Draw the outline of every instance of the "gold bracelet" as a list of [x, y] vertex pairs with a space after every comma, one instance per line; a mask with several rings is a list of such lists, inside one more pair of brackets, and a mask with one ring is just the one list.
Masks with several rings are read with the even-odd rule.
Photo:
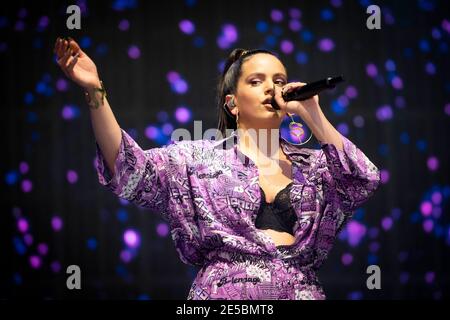
[[[97, 109], [100, 107], [100, 103], [95, 99], [91, 99], [88, 92], [86, 90], [85, 92], [85, 96], [87, 104], [92, 108]], [[100, 92], [101, 94], [101, 100], [102, 104], [104, 103], [104, 99], [107, 95], [106, 90], [104, 87], [103, 83], [100, 79], [100, 83], [101, 87], [99, 88], [93, 88], [94, 92]]]

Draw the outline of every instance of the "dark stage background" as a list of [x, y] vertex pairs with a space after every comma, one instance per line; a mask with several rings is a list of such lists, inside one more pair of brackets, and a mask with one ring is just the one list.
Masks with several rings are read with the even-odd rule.
[[[214, 97], [216, 81], [226, 56], [234, 48], [265, 48], [277, 52], [287, 67], [290, 80], [307, 82], [342, 73], [348, 80], [334, 90], [321, 95], [322, 109], [335, 127], [354, 142], [381, 170], [382, 183], [376, 194], [361, 208], [336, 241], [336, 245], [319, 275], [329, 299], [444, 299], [450, 296], [450, 247], [448, 138], [450, 109], [449, 54], [450, 16], [446, 1], [419, 0], [413, 1], [209, 1], [201, 0], [171, 1], [116, 0], [112, 1], [16, 1], [0, 5], [1, 110], [1, 130], [5, 146], [0, 168], [2, 192], [0, 233], [1, 299], [36, 297], [44, 299], [185, 299], [197, 270], [179, 261], [167, 225], [159, 215], [120, 200], [99, 184], [94, 168], [95, 144], [88, 111], [81, 89], [67, 79], [56, 64], [52, 49], [57, 36], [72, 36], [96, 63], [107, 90], [110, 103], [120, 124], [145, 150], [168, 143], [172, 130], [185, 127], [192, 132], [194, 121], [202, 121], [203, 132], [217, 125]], [[81, 30], [68, 31], [66, 9], [69, 4], [78, 4], [82, 11]], [[381, 30], [368, 30], [366, 7], [373, 3], [381, 7]], [[381, 267], [381, 290], [368, 290], [366, 268], [373, 263]], [[82, 290], [67, 290], [68, 265], [81, 266]], [[306, 147], [317, 147], [313, 140]]]

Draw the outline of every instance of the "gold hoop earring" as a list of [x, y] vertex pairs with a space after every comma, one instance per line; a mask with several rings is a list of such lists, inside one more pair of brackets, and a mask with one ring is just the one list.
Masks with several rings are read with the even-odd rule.
[[[289, 128], [290, 134], [291, 134], [301, 141], [301, 137], [303, 136], [305, 132], [302, 124], [293, 120], [293, 115], [295, 114], [289, 113], [286, 114], [291, 118], [291, 122], [289, 124]], [[297, 145], [297, 146], [305, 144], [309, 142], [313, 135], [311, 130], [311, 133], [309, 137], [306, 141], [298, 144], [294, 143], [293, 143], [282, 137], [285, 141], [293, 145]]]

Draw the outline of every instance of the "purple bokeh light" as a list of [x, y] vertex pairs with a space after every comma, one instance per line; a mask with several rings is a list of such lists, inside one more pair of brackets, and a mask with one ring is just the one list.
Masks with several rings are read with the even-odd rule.
[[393, 88], [399, 90], [403, 89], [403, 80], [398, 76], [394, 76], [391, 81], [391, 84]]
[[133, 229], [129, 229], [125, 231], [123, 237], [125, 244], [131, 248], [135, 248], [139, 246], [140, 244], [140, 237], [137, 231]]
[[332, 6], [338, 8], [336, 7], [341, 7], [342, 5], [342, 0], [331, 0], [330, 2]]
[[360, 128], [364, 127], [365, 122], [363, 117], [360, 115], [358, 115], [353, 118], [353, 125], [354, 123], [355, 127]]
[[441, 203], [442, 199], [442, 193], [438, 191], [434, 191], [436, 192], [433, 192], [431, 196], [431, 201], [432, 199], [433, 204], [439, 205]]
[[39, 18], [38, 23], [38, 30], [41, 31], [45, 30], [49, 24], [50, 21], [48, 17], [47, 16], [43, 16]]
[[388, 231], [392, 228], [393, 224], [393, 219], [390, 217], [384, 217], [381, 222], [381, 227], [382, 225], [383, 230]]
[[54, 231], [57, 232], [61, 230], [63, 226], [63, 222], [61, 218], [62, 217], [57, 216], [53, 216], [51, 220], [51, 225]]
[[333, 50], [335, 46], [334, 42], [332, 39], [328, 38], [324, 38], [324, 39], [319, 40], [318, 47], [321, 51], [325, 52], [329, 52]]
[[132, 253], [128, 250], [122, 250], [120, 254], [120, 256], [121, 260], [125, 263], [129, 263], [132, 259], [133, 257]]
[[297, 19], [301, 18], [301, 10], [297, 8], [290, 8], [289, 10], [289, 14], [292, 19]]
[[302, 25], [300, 21], [293, 19], [291, 21], [290, 19], [289, 25], [289, 29], [294, 32], [298, 32], [299, 31], [302, 29]]
[[33, 244], [34, 240], [32, 235], [30, 234], [25, 234], [24, 237], [24, 241], [27, 246], [31, 246]]
[[171, 71], [167, 73], [166, 77], [169, 82], [170, 84], [171, 82], [171, 84], [180, 79], [181, 79], [181, 78], [178, 72], [174, 71]]
[[393, 115], [393, 113], [392, 109], [390, 105], [383, 105], [377, 109], [376, 114], [377, 119], [381, 121], [386, 121], [392, 119]]
[[67, 179], [70, 184], [72, 184], [76, 183], [78, 179], [78, 175], [76, 171], [72, 170], [68, 170], [66, 176]]
[[428, 219], [423, 222], [423, 228], [426, 233], [428, 233], [432, 232], [433, 228], [434, 228], [434, 224], [433, 220], [429, 219]]
[[26, 233], [28, 231], [29, 227], [28, 221], [25, 219], [24, 218], [20, 218], [17, 223], [17, 227], [20, 232], [22, 233]]
[[432, 75], [436, 74], [436, 66], [435, 64], [431, 62], [427, 62], [425, 66], [425, 70], [427, 74]]
[[349, 132], [349, 126], [345, 123], [341, 123], [337, 125], [337, 129], [342, 135], [347, 136], [348, 136]]
[[432, 212], [432, 206], [431, 202], [427, 201], [423, 201], [420, 206], [420, 210], [423, 216], [426, 217], [430, 216]]
[[348, 98], [353, 99], [357, 97], [358, 96], [358, 92], [356, 88], [353, 86], [348, 86], [346, 89], [345, 93]]
[[395, 105], [396, 107], [401, 109], [405, 107], [406, 106], [406, 102], [404, 97], [402, 96], [397, 96], [395, 99]]
[[29, 261], [30, 264], [33, 269], [39, 269], [41, 267], [42, 263], [42, 261], [40, 257], [35, 255], [31, 255], [33, 256], [30, 256]]
[[346, 266], [350, 265], [353, 261], [353, 256], [349, 253], [344, 253], [341, 258], [341, 260], [342, 264]]
[[173, 91], [179, 94], [185, 94], [188, 90], [188, 85], [186, 81], [182, 79], [179, 79], [173, 83], [171, 87], [172, 87]]
[[377, 76], [378, 72], [377, 68], [374, 63], [370, 63], [366, 65], [366, 72], [369, 77], [373, 78]]
[[179, 26], [180, 30], [185, 34], [191, 35], [192, 34], [195, 32], [195, 26], [193, 22], [187, 19], [183, 19], [185, 20], [180, 21]]
[[388, 170], [387, 169], [384, 169], [380, 170], [380, 181], [383, 185], [384, 184], [388, 183], [390, 178], [390, 174]]
[[277, 22], [281, 22], [283, 20], [284, 16], [281, 10], [275, 9], [273, 9], [270, 14], [272, 21]]
[[61, 265], [60, 262], [56, 261], [53, 261], [50, 266], [52, 271], [55, 273], [59, 273], [61, 269]]
[[38, 253], [43, 256], [47, 255], [49, 249], [47, 244], [43, 243], [39, 243], [41, 244], [38, 244], [37, 249]]
[[147, 126], [145, 130], [145, 136], [148, 138], [153, 140], [158, 138], [159, 134], [159, 130], [156, 126], [150, 125], [151, 126]]
[[448, 114], [446, 115], [450, 116], [450, 103], [448, 103], [444, 106], [444, 110], [445, 114]]
[[69, 85], [67, 81], [63, 78], [59, 78], [56, 83], [56, 89], [61, 92], [63, 92], [67, 91]]
[[129, 30], [130, 24], [128, 20], [126, 19], [122, 19], [119, 23], [118, 27], [120, 31], [125, 31]]
[[349, 245], [353, 247], [357, 246], [365, 235], [367, 230], [366, 226], [357, 221], [350, 221], [347, 226], [346, 230], [348, 235], [348, 241]]
[[218, 46], [222, 49], [228, 49], [233, 43], [237, 41], [238, 37], [238, 33], [237, 29], [234, 25], [230, 24], [226, 24], [222, 27], [222, 31], [220, 35], [217, 40], [217, 42]]
[[26, 179], [22, 181], [21, 186], [23, 192], [28, 193], [32, 191], [33, 187], [33, 185], [31, 181], [27, 179]]
[[167, 224], [168, 223], [159, 223], [157, 226], [157, 234], [161, 237], [165, 237], [167, 236], [169, 232], [169, 228]]
[[430, 271], [425, 274], [425, 280], [427, 284], [430, 284], [434, 282], [435, 278], [435, 272], [431, 271]]
[[75, 118], [78, 116], [78, 112], [77, 108], [71, 105], [65, 105], [62, 109], [61, 114], [62, 118], [66, 120], [70, 120]]
[[433, 156], [432, 156], [427, 159], [427, 166], [430, 171], [434, 171], [438, 170], [439, 166], [439, 161], [437, 157]]
[[132, 59], [137, 59], [141, 56], [141, 52], [138, 46], [134, 45], [133, 45], [129, 47], [128, 52], [128, 56]]
[[180, 106], [182, 107], [178, 107], [175, 111], [175, 117], [177, 121], [181, 123], [185, 123], [189, 121], [191, 117], [191, 112], [186, 107]]
[[163, 134], [167, 135], [171, 135], [174, 129], [173, 125], [170, 123], [166, 123], [162, 126], [162, 130]]
[[294, 50], [294, 46], [292, 42], [293, 41], [287, 40], [282, 40], [280, 46], [282, 52], [286, 54], [291, 54]]

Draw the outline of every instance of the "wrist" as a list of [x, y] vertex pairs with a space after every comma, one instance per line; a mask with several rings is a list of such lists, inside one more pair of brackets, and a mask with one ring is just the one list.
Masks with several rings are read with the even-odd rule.
[[87, 103], [91, 109], [98, 109], [104, 102], [104, 100], [107, 94], [102, 81], [100, 80], [99, 79], [98, 86], [94, 86], [86, 87], [84, 92], [86, 101]]
[[94, 83], [90, 84], [87, 84], [89, 85], [83, 87], [84, 91], [89, 92], [91, 92], [95, 90], [93, 89], [100, 88], [101, 88], [102, 84], [102, 81], [99, 79], [97, 79]]

